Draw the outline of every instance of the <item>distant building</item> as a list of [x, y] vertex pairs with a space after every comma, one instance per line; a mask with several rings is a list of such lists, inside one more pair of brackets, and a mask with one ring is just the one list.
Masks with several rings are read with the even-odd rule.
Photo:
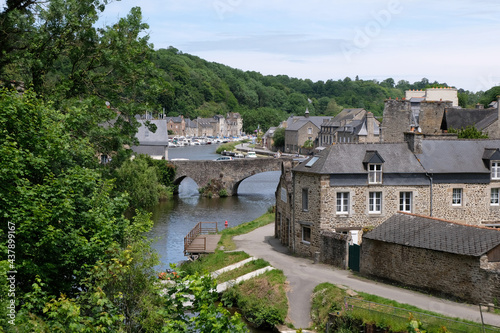
[[300, 153], [306, 141], [311, 141], [315, 142], [320, 131], [321, 125], [324, 121], [328, 121], [329, 117], [319, 116], [311, 117], [308, 110], [307, 108], [304, 116], [290, 116], [286, 122], [285, 137], [285, 153]]
[[445, 88], [428, 88], [424, 90], [409, 90], [405, 91], [405, 99], [413, 103], [419, 103], [423, 101], [431, 102], [444, 101], [452, 101], [452, 107], [458, 107], [458, 92], [456, 88], [443, 87]]
[[[135, 153], [148, 155], [154, 159], [163, 159], [168, 160], [168, 136], [167, 121], [164, 119], [138, 119], [140, 126], [136, 135], [139, 142], [139, 146], [132, 146], [131, 148]], [[151, 132], [145, 124], [146, 120], [152, 124], [156, 125], [156, 132]]]
[[368, 112], [364, 109], [345, 109], [332, 119], [322, 123], [318, 136], [319, 146], [325, 147], [334, 143], [379, 142], [379, 128], [380, 122], [376, 120], [371, 112]]

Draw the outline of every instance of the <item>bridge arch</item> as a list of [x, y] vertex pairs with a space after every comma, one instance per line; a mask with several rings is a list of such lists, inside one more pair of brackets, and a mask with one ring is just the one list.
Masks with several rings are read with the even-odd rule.
[[229, 195], [236, 196], [238, 188], [243, 180], [257, 174], [270, 171], [281, 171], [281, 166], [284, 161], [290, 161], [291, 158], [268, 158], [246, 159], [237, 159], [230, 161], [170, 161], [176, 168], [176, 177], [174, 184], [178, 185], [184, 179], [188, 177], [194, 180], [198, 187], [203, 187], [213, 181], [220, 182]]

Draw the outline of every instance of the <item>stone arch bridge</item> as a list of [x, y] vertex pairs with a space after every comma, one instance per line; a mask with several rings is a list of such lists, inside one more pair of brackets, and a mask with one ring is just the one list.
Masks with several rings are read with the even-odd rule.
[[283, 157], [281, 158], [266, 158], [244, 159], [236, 159], [229, 161], [213, 161], [207, 160], [195, 161], [191, 160], [187, 161], [170, 161], [176, 168], [176, 178], [173, 184], [178, 185], [187, 177], [193, 179], [199, 187], [203, 187], [214, 181], [220, 181], [222, 185], [226, 190], [228, 195], [237, 196], [238, 188], [242, 181], [251, 176], [259, 173], [271, 171], [281, 171], [283, 161], [292, 161], [292, 158]]

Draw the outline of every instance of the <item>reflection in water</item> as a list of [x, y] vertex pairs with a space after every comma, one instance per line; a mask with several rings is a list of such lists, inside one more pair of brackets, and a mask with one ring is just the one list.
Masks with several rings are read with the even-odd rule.
[[179, 189], [179, 195], [167, 202], [162, 203], [155, 207], [153, 214], [154, 226], [148, 237], [154, 239], [153, 247], [160, 256], [161, 264], [157, 269], [164, 269], [169, 267], [169, 263], [176, 263], [186, 259], [183, 254], [183, 241], [188, 232], [199, 222], [217, 222], [219, 230], [223, 229], [226, 219], [230, 227], [246, 222], [251, 221], [265, 213], [269, 208], [275, 204], [275, 192], [280, 173], [276, 171], [255, 175], [243, 181], [239, 188], [238, 196], [225, 198], [213, 199], [199, 197], [196, 184], [193, 180], [189, 179], [184, 180]]

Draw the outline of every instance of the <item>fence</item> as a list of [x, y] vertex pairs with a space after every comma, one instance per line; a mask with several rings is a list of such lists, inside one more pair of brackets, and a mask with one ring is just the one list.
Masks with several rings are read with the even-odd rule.
[[[187, 235], [184, 239], [184, 252], [185, 254], [189, 252], [188, 250], [193, 243], [199, 235], [215, 233], [219, 232], [218, 231], [217, 222], [199, 222]], [[206, 250], [206, 238], [204, 238], [201, 244], [196, 248], [196, 252], [201, 252]]]

